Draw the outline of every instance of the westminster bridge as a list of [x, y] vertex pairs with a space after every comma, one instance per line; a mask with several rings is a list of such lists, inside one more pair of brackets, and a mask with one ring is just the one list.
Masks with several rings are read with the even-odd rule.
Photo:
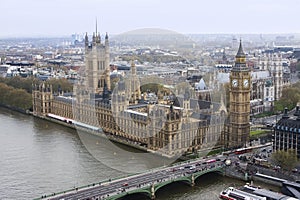
[[218, 157], [214, 157], [178, 163], [168, 167], [162, 167], [150, 170], [143, 173], [121, 177], [99, 182], [76, 188], [70, 190], [43, 196], [37, 200], [45, 199], [54, 200], [72, 200], [76, 199], [85, 200], [113, 200], [120, 199], [125, 196], [139, 193], [147, 196], [151, 199], [155, 199], [155, 193], [161, 188], [174, 182], [182, 182], [192, 186], [194, 186], [196, 178], [208, 173], [219, 173], [224, 174], [225, 162], [226, 157], [222, 156]]

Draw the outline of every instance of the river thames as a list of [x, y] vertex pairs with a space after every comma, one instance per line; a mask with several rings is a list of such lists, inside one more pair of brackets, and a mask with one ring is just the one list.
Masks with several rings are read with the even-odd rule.
[[[105, 162], [100, 162], [92, 156], [83, 144], [76, 130], [53, 123], [15, 112], [6, 109], [0, 108], [0, 123], [1, 127], [0, 136], [0, 175], [1, 179], [0, 184], [0, 199], [30, 199], [37, 198], [43, 195], [61, 191], [120, 176], [127, 174], [107, 166]], [[199, 200], [216, 200], [221, 190], [229, 186], [242, 186], [244, 182], [228, 178], [215, 174], [211, 174], [199, 178], [196, 182], [196, 186], [192, 187], [180, 183], [172, 184], [161, 189], [156, 196], [158, 200], [172, 200], [179, 199], [184, 200], [188, 199]], [[100, 149], [102, 157], [111, 157], [111, 152]], [[125, 199], [141, 199], [141, 196], [132, 196]], [[131, 163], [130, 167], [134, 170], [134, 166], [139, 166], [139, 163]], [[124, 165], [124, 161], [120, 161], [120, 165]]]

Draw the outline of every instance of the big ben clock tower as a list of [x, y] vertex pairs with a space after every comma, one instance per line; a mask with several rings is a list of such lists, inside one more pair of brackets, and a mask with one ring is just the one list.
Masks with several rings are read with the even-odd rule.
[[246, 64], [246, 57], [243, 51], [242, 44], [240, 40], [239, 48], [237, 53], [234, 67], [232, 69], [230, 76], [230, 87], [229, 85], [230, 104], [229, 113], [230, 115], [228, 132], [226, 140], [226, 146], [230, 148], [235, 147], [235, 148], [242, 147], [249, 141], [250, 131], [250, 126], [249, 122], [250, 118], [250, 98], [251, 80], [250, 71]]

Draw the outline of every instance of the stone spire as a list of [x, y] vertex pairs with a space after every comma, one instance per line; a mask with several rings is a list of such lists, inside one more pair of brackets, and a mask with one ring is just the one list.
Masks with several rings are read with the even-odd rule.
[[89, 42], [87, 33], [86, 31], [85, 40], [85, 47], [87, 48], [89, 44]]
[[131, 62], [131, 71], [132, 75], [136, 75], [136, 67], [133, 59]]
[[240, 38], [240, 42], [238, 51], [236, 56], [242, 56], [240, 57], [245, 56], [245, 54], [243, 50], [242, 43], [241, 39]]

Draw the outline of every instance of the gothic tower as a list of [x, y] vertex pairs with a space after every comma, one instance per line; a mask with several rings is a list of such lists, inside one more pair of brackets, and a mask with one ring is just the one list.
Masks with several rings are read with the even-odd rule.
[[132, 61], [131, 64], [131, 78], [130, 76], [131, 82], [130, 86], [131, 88], [131, 96], [130, 103], [134, 103], [134, 104], [138, 103], [138, 100], [141, 99], [141, 93], [139, 77], [136, 74], [136, 67], [134, 63], [134, 61]]
[[251, 80], [250, 71], [246, 64], [246, 57], [243, 51], [242, 44], [240, 40], [239, 48], [236, 57], [235, 64], [230, 74], [230, 84], [229, 88], [230, 102], [229, 114], [230, 119], [226, 145], [228, 147], [239, 147], [244, 146], [249, 141], [250, 131], [250, 126], [249, 122], [250, 116], [250, 98]]
[[102, 45], [101, 41], [100, 33], [97, 33], [97, 25], [96, 28], [96, 33], [93, 33], [92, 41], [90, 44], [86, 33], [85, 40], [85, 66], [86, 64], [85, 71], [85, 83], [91, 92], [97, 94], [103, 94], [105, 85], [110, 92], [110, 68], [109, 64], [110, 60], [109, 49], [109, 42], [107, 33], [106, 32], [105, 41]]
[[132, 104], [137, 104], [139, 99], [141, 99], [140, 82], [138, 77], [136, 73], [136, 67], [134, 61], [132, 61], [131, 66], [131, 73], [127, 79], [128, 82], [126, 86], [126, 89], [130, 97], [129, 98], [129, 103]]
[[53, 97], [52, 85], [45, 85], [45, 83], [44, 82], [39, 85], [40, 86], [34, 85], [32, 93], [33, 101], [33, 114], [39, 116], [44, 116], [49, 113], [51, 113], [51, 109], [52, 105]]

